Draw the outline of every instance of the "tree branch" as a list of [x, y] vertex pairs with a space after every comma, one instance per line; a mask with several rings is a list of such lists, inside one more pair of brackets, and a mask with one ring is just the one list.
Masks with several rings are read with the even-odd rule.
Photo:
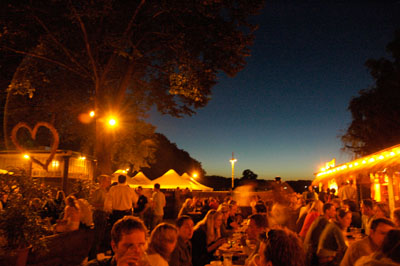
[[70, 71], [84, 78], [90, 78], [90, 76], [85, 75], [73, 68], [61, 62], [48, 58], [44, 56], [33, 53], [17, 50], [10, 47], [4, 46], [2, 47], [5, 49], [11, 51], [17, 54], [20, 54], [33, 57], [36, 58], [41, 59], [48, 62], [61, 66], [61, 67]]
[[86, 72], [87, 75], [90, 76], [90, 74], [75, 58], [68, 50], [64, 45], [60, 43], [56, 37], [54, 35], [47, 27], [38, 17], [34, 15], [34, 18], [42, 27], [49, 35], [54, 42], [60, 47], [71, 61], [73, 63], [81, 70], [85, 72]]
[[[98, 71], [95, 60], [94, 60], [87, 33], [86, 28], [81, 18], [78, 14], [76, 10], [72, 4], [70, 4], [72, 10], [75, 16], [78, 21], [84, 37], [84, 40], [86, 48], [91, 65], [92, 65], [94, 78], [96, 83], [98, 83], [99, 80]], [[96, 93], [98, 88], [96, 85]]]

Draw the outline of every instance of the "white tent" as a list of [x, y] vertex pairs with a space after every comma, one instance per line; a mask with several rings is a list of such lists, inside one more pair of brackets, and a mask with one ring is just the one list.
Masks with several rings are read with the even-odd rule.
[[134, 177], [132, 177], [129, 184], [140, 185], [147, 185], [151, 184], [151, 180], [146, 177], [143, 172], [139, 171]]
[[189, 176], [186, 172], [182, 175], [182, 179], [183, 178], [190, 181], [191, 182], [195, 183], [195, 184], [200, 187], [202, 191], [211, 191], [214, 189], [209, 187], [208, 187], [202, 184], [193, 178], [194, 177]]
[[118, 182], [118, 176], [121, 175], [125, 175], [127, 184], [131, 186], [146, 186], [151, 187], [150, 184], [151, 184], [151, 180], [146, 177], [142, 172], [137, 173], [134, 177], [131, 177], [127, 175], [126, 171], [122, 170], [118, 170], [114, 172], [112, 176], [112, 182]]
[[182, 189], [188, 188], [191, 190], [206, 190], [210, 191], [213, 189], [202, 185], [198, 182], [196, 183], [189, 179], [185, 178], [184, 178], [178, 174], [172, 169], [168, 171], [164, 174], [164, 175], [156, 179], [151, 182], [154, 186], [155, 183], [159, 183], [161, 187], [161, 189], [175, 189], [178, 187]]

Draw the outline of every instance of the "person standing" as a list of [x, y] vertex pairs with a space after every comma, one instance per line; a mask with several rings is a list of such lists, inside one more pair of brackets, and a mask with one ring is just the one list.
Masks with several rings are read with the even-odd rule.
[[108, 216], [109, 215], [106, 211], [104, 207], [105, 202], [111, 182], [110, 176], [106, 175], [99, 175], [99, 188], [93, 192], [90, 198], [90, 202], [94, 209], [93, 213], [94, 231], [94, 238], [92, 246], [88, 256], [88, 261], [96, 258], [100, 246], [104, 238], [105, 233], [107, 224]]
[[152, 204], [153, 216], [152, 225], [152, 229], [154, 229], [157, 225], [163, 221], [164, 212], [164, 208], [166, 205], [166, 201], [164, 193], [161, 192], [159, 183], [154, 184], [154, 192], [152, 196], [153, 201]]
[[106, 208], [110, 208], [112, 210], [111, 219], [111, 224], [113, 224], [118, 220], [122, 218], [127, 215], [132, 215], [132, 209], [136, 204], [138, 198], [136, 194], [126, 183], [126, 175], [118, 175], [118, 184], [110, 188], [108, 196], [106, 200]]
[[134, 215], [137, 216], [144, 221], [144, 215], [146, 211], [148, 208], [148, 200], [146, 196], [144, 195], [143, 194], [143, 188], [140, 186], [139, 186], [136, 191], [136, 192], [139, 197], [135, 208], [134, 209]]
[[186, 215], [182, 215], [177, 219], [176, 224], [178, 228], [178, 241], [176, 246], [174, 250], [171, 255], [169, 263], [170, 266], [192, 266], [192, 248], [191, 239], [193, 235], [193, 231], [194, 223], [191, 217]]

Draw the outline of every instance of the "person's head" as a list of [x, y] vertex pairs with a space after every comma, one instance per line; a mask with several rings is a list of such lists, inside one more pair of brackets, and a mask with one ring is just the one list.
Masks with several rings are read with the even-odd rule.
[[374, 215], [373, 206], [374, 205], [372, 200], [368, 199], [364, 199], [361, 204], [361, 210], [362, 214], [370, 217]]
[[126, 176], [124, 175], [119, 175], [118, 178], [118, 183], [120, 184], [124, 184], [126, 181]]
[[325, 203], [323, 206], [323, 212], [326, 218], [329, 219], [333, 219], [335, 217], [336, 213], [336, 207], [331, 203]]
[[301, 240], [296, 236], [296, 234], [287, 229], [272, 229], [267, 233], [267, 237], [261, 244], [259, 252], [260, 258], [260, 266], [277, 266], [281, 265], [290, 266], [305, 266], [305, 253], [302, 244]]
[[370, 227], [370, 232], [369, 236], [373, 243], [379, 247], [381, 246], [386, 235], [391, 229], [394, 229], [394, 224], [391, 220], [384, 218], [379, 218], [373, 220]]
[[178, 230], [174, 225], [166, 223], [161, 223], [155, 227], [151, 233], [150, 238], [149, 246], [149, 250], [150, 254], [157, 253], [160, 255], [166, 260], [168, 260], [176, 245], [178, 236]]
[[176, 225], [178, 229], [178, 234], [184, 241], [188, 241], [192, 238], [193, 234], [193, 231], [194, 223], [191, 217], [186, 215], [183, 215], [179, 217], [176, 222]]
[[154, 189], [155, 191], [159, 191], [160, 189], [160, 185], [161, 184], [158, 183], [154, 184]]
[[384, 239], [380, 250], [383, 255], [392, 260], [396, 263], [400, 263], [400, 230], [396, 229], [394, 229], [389, 231], [386, 235]]
[[223, 218], [225, 222], [229, 217], [230, 213], [229, 205], [227, 203], [223, 203], [219, 205], [217, 210], [221, 212], [223, 214]]
[[111, 185], [111, 180], [110, 176], [106, 175], [100, 175], [98, 178], [100, 187], [106, 189]]
[[201, 221], [197, 223], [194, 229], [195, 230], [196, 230], [201, 226], [205, 226], [207, 237], [207, 244], [211, 243], [217, 239], [221, 236], [221, 227], [223, 223], [223, 214], [221, 211], [217, 211], [213, 209], [210, 209], [205, 216]]
[[380, 202], [376, 204], [375, 203], [374, 209], [375, 217], [378, 218], [390, 218], [390, 211], [389, 207], [387, 203]]
[[228, 204], [229, 204], [229, 211], [231, 216], [234, 216], [236, 213], [238, 209], [238, 206], [236, 201], [232, 200], [230, 200]]
[[247, 235], [248, 238], [252, 240], [257, 240], [260, 234], [265, 231], [268, 225], [267, 220], [265, 215], [256, 213], [258, 214], [254, 214], [249, 217], [249, 223], [246, 231]]
[[142, 221], [139, 218], [131, 216], [127, 216], [117, 221], [113, 226], [111, 232], [111, 246], [113, 251], [115, 255], [115, 259], [117, 260], [125, 256], [131, 256], [138, 260], [142, 257], [146, 248], [146, 228]]
[[79, 208], [79, 205], [78, 205], [76, 197], [72, 195], [69, 195], [65, 200], [65, 204], [68, 206], [76, 208]]
[[140, 196], [141, 194], [142, 196], [143, 190], [142, 186], [138, 186], [136, 190], [136, 193]]
[[350, 210], [341, 208], [337, 210], [336, 219], [340, 226], [342, 230], [346, 230], [350, 225], [352, 220], [352, 213]]
[[400, 225], [400, 207], [398, 208], [396, 208], [393, 213], [394, 222], [397, 228], [398, 227], [399, 229]]

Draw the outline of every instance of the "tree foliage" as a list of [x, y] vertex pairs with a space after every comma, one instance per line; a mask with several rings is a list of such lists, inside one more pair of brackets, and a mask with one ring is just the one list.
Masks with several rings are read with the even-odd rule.
[[249, 169], [247, 169], [243, 171], [242, 175], [243, 175], [241, 179], [244, 180], [253, 180], [257, 179], [258, 175], [253, 172]]
[[396, 31], [394, 40], [387, 45], [387, 52], [392, 56], [392, 60], [384, 58], [376, 59], [369, 59], [366, 63], [375, 82], [373, 86], [367, 89], [360, 91], [358, 97], [353, 98], [350, 102], [348, 109], [351, 112], [353, 120], [345, 133], [341, 138], [344, 146], [343, 149], [353, 152], [357, 156], [363, 156], [400, 143], [400, 31]]
[[177, 173], [181, 175], [185, 173], [191, 174], [196, 171], [201, 179], [205, 174], [205, 172], [201, 165], [201, 163], [194, 159], [185, 151], [181, 149], [177, 148], [176, 144], [171, 142], [162, 134], [156, 133], [153, 140], [157, 146], [154, 156], [149, 164], [149, 167], [145, 167], [141, 169], [145, 175], [152, 179], [156, 178], [161, 176], [169, 170], [174, 169]]
[[[161, 113], [179, 116], [193, 114], [195, 109], [206, 105], [211, 96], [211, 89], [217, 82], [217, 73], [221, 71], [233, 76], [245, 66], [245, 59], [249, 54], [249, 48], [253, 40], [255, 27], [248, 22], [249, 16], [257, 14], [263, 5], [263, 0], [242, 1], [238, 0], [202, 0], [188, 1], [160, 0], [156, 1], [136, 0], [127, 2], [122, 0], [68, 1], [61, 0], [13, 1], [2, 1], [0, 20], [0, 47], [4, 53], [12, 53], [24, 56], [24, 61], [8, 89], [11, 93], [19, 93], [32, 97], [45, 86], [57, 90], [65, 90], [65, 87], [83, 91], [85, 105], [91, 105], [100, 117], [110, 112], [117, 113], [143, 114], [154, 104]], [[96, 153], [99, 165], [105, 172], [109, 171], [110, 165], [109, 134], [100, 134], [103, 129], [100, 124], [96, 122]], [[136, 121], [137, 117], [133, 116], [125, 120]], [[140, 112], [128, 112], [134, 107]]]

